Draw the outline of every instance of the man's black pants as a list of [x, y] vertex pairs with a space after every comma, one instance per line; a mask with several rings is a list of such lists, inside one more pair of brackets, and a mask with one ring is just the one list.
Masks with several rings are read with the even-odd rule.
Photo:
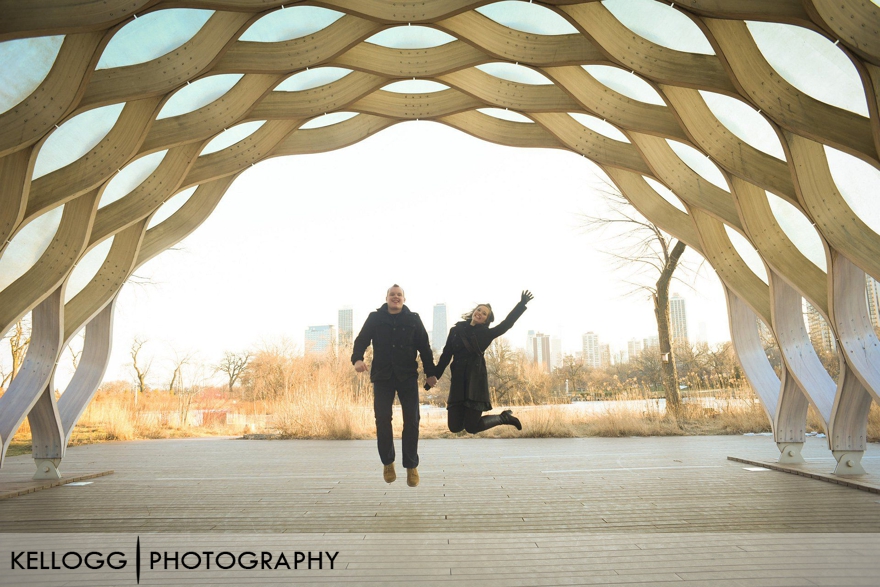
[[420, 419], [419, 408], [418, 377], [414, 376], [401, 381], [393, 377], [389, 380], [373, 382], [374, 392], [374, 408], [379, 456], [384, 466], [395, 461], [395, 451], [393, 442], [392, 419], [392, 406], [395, 394], [399, 396], [403, 417], [402, 448], [403, 457], [402, 461], [404, 468], [414, 468], [418, 466], [419, 460], [418, 453], [419, 423]]

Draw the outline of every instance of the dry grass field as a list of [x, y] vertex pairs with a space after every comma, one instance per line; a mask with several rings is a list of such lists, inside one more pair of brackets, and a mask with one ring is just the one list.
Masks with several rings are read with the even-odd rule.
[[[72, 445], [118, 440], [185, 437], [238, 436], [254, 438], [367, 439], [375, 436], [371, 393], [363, 393], [354, 398], [326, 387], [311, 393], [299, 393], [289, 401], [253, 402], [234, 402], [222, 397], [200, 398], [190, 404], [166, 392], [145, 393], [136, 405], [130, 395], [99, 394], [90, 405], [74, 431]], [[622, 396], [605, 401], [570, 404], [510, 406], [523, 422], [523, 431], [503, 425], [481, 433], [478, 437], [501, 438], [527, 437], [550, 438], [743, 434], [769, 432], [770, 424], [761, 404], [749, 391], [736, 391], [687, 400], [679, 418], [667, 415], [657, 400], [638, 400]], [[422, 438], [467, 438], [467, 433], [450, 433], [446, 426], [446, 411], [441, 407], [426, 406], [423, 410], [420, 428]], [[30, 429], [26, 420], [13, 440], [8, 455], [30, 453]], [[868, 435], [871, 441], [880, 440], [880, 408], [873, 405], [869, 416]], [[823, 433], [821, 421], [812, 409], [808, 415], [808, 431]], [[401, 419], [397, 412], [394, 421], [396, 434], [400, 435]], [[495, 413], [508, 406], [496, 406]]]

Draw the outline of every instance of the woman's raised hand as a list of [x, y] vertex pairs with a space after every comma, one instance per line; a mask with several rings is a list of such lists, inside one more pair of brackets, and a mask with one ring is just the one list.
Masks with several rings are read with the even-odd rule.
[[530, 301], [532, 300], [534, 296], [531, 292], [527, 290], [523, 290], [522, 294], [521, 295], [521, 304], [525, 305]]

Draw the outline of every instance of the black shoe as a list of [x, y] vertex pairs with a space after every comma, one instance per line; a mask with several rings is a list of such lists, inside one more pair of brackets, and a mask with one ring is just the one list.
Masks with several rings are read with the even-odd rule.
[[500, 415], [501, 423], [514, 426], [518, 430], [522, 430], [522, 425], [519, 419], [513, 415], [511, 410], [504, 410]]

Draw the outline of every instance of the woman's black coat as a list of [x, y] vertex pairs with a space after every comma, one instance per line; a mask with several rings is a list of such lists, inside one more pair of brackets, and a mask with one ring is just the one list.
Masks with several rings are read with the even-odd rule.
[[489, 390], [487, 370], [484, 353], [494, 339], [507, 332], [526, 309], [526, 304], [520, 303], [496, 326], [491, 328], [486, 324], [471, 326], [468, 321], [462, 321], [455, 324], [450, 330], [448, 338], [435, 370], [435, 375], [439, 378], [451, 361], [451, 379], [448, 405], [462, 404], [466, 407], [482, 411], [492, 410]]

